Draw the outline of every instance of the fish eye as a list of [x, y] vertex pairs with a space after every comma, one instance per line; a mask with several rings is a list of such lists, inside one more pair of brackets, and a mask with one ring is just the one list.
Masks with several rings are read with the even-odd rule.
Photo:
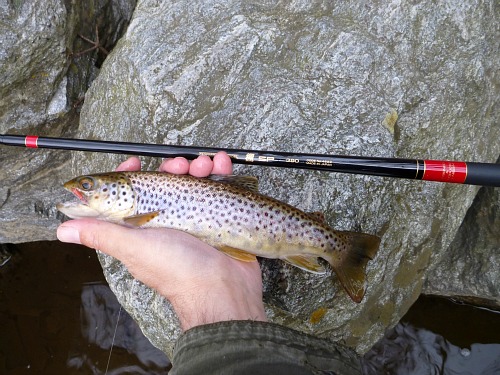
[[91, 190], [94, 186], [95, 183], [94, 182], [93, 178], [89, 177], [82, 177], [84, 178], [80, 179], [79, 184], [81, 188], [81, 189], [86, 191]]

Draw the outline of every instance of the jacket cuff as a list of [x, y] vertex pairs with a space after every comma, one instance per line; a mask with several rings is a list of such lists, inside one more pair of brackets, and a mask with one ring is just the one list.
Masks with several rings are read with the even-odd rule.
[[353, 350], [328, 340], [315, 337], [277, 324], [257, 321], [227, 321], [198, 326], [187, 331], [177, 340], [174, 350], [172, 361], [173, 367], [170, 373], [174, 375], [187, 374], [206, 374], [210, 373], [219, 374], [229, 373], [248, 374], [270, 373], [277, 374], [313, 374], [319, 371], [333, 371], [340, 374], [361, 374], [360, 359]]

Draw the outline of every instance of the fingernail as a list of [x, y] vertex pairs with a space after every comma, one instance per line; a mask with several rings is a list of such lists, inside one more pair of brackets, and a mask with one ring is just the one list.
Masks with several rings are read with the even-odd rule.
[[62, 242], [81, 244], [80, 239], [79, 231], [75, 228], [70, 226], [65, 226], [61, 225], [57, 230], [57, 238]]

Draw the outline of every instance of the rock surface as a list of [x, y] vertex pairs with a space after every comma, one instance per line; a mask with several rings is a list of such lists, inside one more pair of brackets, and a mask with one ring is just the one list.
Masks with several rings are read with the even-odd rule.
[[[147, 142], [345, 154], [495, 161], [500, 150], [497, 142], [484, 142], [500, 136], [493, 107], [499, 93], [494, 89], [494, 19], [488, 15], [488, 5], [462, 4], [458, 10], [432, 4], [371, 6], [368, 2], [351, 2], [336, 6], [326, 2], [279, 4], [211, 1], [169, 2], [159, 3], [144, 1], [139, 3], [127, 32], [104, 65], [100, 75], [91, 88], [82, 112], [81, 133], [84, 137]], [[263, 192], [309, 211], [325, 211], [328, 221], [338, 229], [362, 231], [383, 235], [381, 251], [368, 268], [369, 289], [362, 305], [353, 304], [331, 278], [311, 275], [287, 266], [278, 261], [262, 261], [269, 319], [305, 331], [344, 341], [364, 353], [390, 325], [394, 325], [420, 294], [428, 265], [444, 256], [478, 188], [303, 171], [242, 167], [237, 172], [259, 175]], [[121, 301], [154, 344], [169, 353], [179, 332], [174, 313], [163, 299], [131, 278], [121, 264], [105, 255], [100, 257], [109, 282]], [[113, 168], [122, 157], [82, 154], [73, 158], [74, 174]], [[395, 112], [399, 115], [392, 133], [385, 118]], [[314, 324], [309, 320], [315, 311], [326, 312], [321, 320]], [[146, 161], [146, 168], [155, 168], [158, 162]]]
[[[109, 50], [125, 30], [135, 5], [135, 0], [94, 0], [83, 2], [67, 2], [59, 0], [10, 2], [0, 1], [0, 134], [37, 134], [43, 136], [74, 136], [77, 132], [79, 118], [78, 107], [90, 82], [98, 73], [96, 65], [100, 55], [96, 51], [78, 56], [78, 52], [90, 47], [77, 33], [95, 39], [96, 26], [99, 25], [101, 43]], [[61, 198], [61, 185], [72, 172], [69, 165], [70, 154], [66, 152], [23, 150], [19, 148], [2, 147], [0, 155], [0, 243], [14, 243], [54, 239], [56, 228], [62, 217], [55, 209], [55, 205]], [[106, 19], [105, 25], [101, 20], [104, 15]]]
[[431, 261], [432, 266], [427, 275], [422, 293], [451, 297], [466, 302], [478, 305], [489, 306], [496, 309], [500, 309], [500, 261], [500, 188], [483, 187], [478, 193], [455, 237], [448, 249], [439, 261]]
[[[21, 129], [44, 122], [51, 117], [64, 112], [66, 108], [66, 49], [69, 44], [67, 32], [67, 12], [61, 1], [56, 0], [42, 1], [15, 2], [11, 5], [3, 0], [0, 4], [0, 24], [2, 36], [0, 54], [0, 113], [0, 123], [2, 127], [7, 126], [11, 129]], [[30, 94], [37, 91], [37, 95]]]
[[[498, 42], [494, 1], [477, 4], [471, 1], [444, 4], [427, 1], [416, 3], [385, 2], [375, 5], [368, 1], [259, 2], [202, 0], [169, 2], [140, 1], [124, 37], [105, 61], [99, 75], [86, 96], [76, 137], [130, 141], [374, 156], [495, 161], [500, 153], [498, 118]], [[419, 295], [429, 267], [443, 260], [479, 188], [475, 187], [259, 167], [237, 167], [236, 172], [260, 176], [261, 191], [307, 211], [323, 211], [331, 225], [337, 229], [368, 232], [382, 236], [381, 250], [368, 267], [368, 289], [364, 301], [358, 305], [351, 302], [335, 279], [309, 274], [273, 260], [262, 260], [267, 311], [271, 321], [344, 342], [364, 353], [403, 315]], [[107, 279], [122, 304], [137, 321], [148, 338], [169, 355], [180, 332], [174, 312], [163, 298], [133, 279], [122, 264], [112, 258], [100, 255]], [[30, 192], [41, 199], [64, 177], [113, 169], [122, 156], [75, 153], [70, 160], [70, 170], [41, 171], [44, 188], [30, 183]], [[41, 232], [36, 235], [52, 238], [58, 219], [50, 203], [42, 220], [33, 210], [11, 205], [23, 194], [17, 179], [11, 177], [1, 193], [0, 221], [15, 224], [24, 213]], [[23, 240], [11, 230], [2, 232], [1, 242]], [[310, 317], [316, 311], [324, 312], [323, 318], [312, 323]], [[156, 168], [158, 160], [145, 160], [145, 168]], [[26, 163], [25, 170], [34, 168]]]

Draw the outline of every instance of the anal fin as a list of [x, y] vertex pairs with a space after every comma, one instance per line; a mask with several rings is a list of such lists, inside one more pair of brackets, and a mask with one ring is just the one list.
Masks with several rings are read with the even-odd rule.
[[235, 259], [246, 262], [250, 262], [255, 261], [257, 260], [255, 255], [247, 252], [243, 250], [232, 247], [225, 245], [220, 245], [222, 246], [217, 246], [217, 249], [229, 256]]
[[296, 256], [288, 256], [282, 259], [292, 265], [302, 269], [309, 272], [320, 274], [326, 273], [325, 267], [319, 264], [316, 256], [294, 255]]

